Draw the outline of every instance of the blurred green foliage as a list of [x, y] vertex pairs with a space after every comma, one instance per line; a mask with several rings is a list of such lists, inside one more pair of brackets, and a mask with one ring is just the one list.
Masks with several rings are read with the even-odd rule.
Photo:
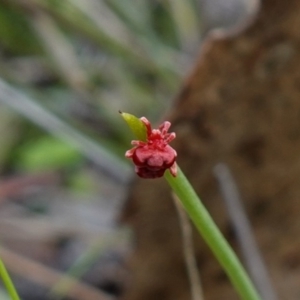
[[33, 33], [28, 22], [25, 14], [11, 6], [5, 4], [0, 1], [0, 35], [1, 47], [10, 54], [15, 55], [32, 55], [40, 53], [41, 49], [37, 37]]
[[72, 147], [65, 143], [50, 136], [44, 136], [38, 139], [33, 140], [24, 145], [20, 147], [18, 159], [16, 163], [16, 167], [24, 171], [30, 172], [35, 171], [48, 171], [69, 166], [76, 164], [82, 160], [81, 155]]
[[[144, 115], [152, 121], [157, 121], [169, 106], [185, 72], [189, 67], [191, 49], [200, 35], [197, 12], [195, 1], [189, 0], [182, 3], [178, 0], [171, 1], [131, 0], [87, 0], [83, 1], [67, 0], [0, 0], [0, 72], [2, 79], [11, 83], [17, 90], [36, 101], [49, 112], [63, 119], [77, 130], [91, 137], [94, 141], [103, 145], [116, 155], [121, 155], [128, 144], [128, 132], [117, 112], [119, 110], [131, 112], [138, 116]], [[27, 172], [61, 168], [75, 164], [82, 160], [81, 155], [65, 143], [38, 131], [34, 132], [31, 125], [19, 119], [1, 138], [0, 164], [11, 163], [9, 169], [13, 168]], [[11, 121], [3, 117], [0, 121], [0, 128], [6, 128]], [[189, 36], [182, 38], [182, 32], [189, 32]], [[189, 29], [185, 20], [189, 20]], [[0, 111], [2, 107], [0, 94]]]

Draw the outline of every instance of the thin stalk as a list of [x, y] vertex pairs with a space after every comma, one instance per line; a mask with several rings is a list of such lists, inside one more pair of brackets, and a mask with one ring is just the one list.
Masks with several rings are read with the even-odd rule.
[[267, 270], [267, 268], [256, 241], [248, 218], [244, 207], [243, 206], [241, 197], [236, 183], [229, 167], [223, 163], [219, 163], [214, 168], [215, 175], [219, 183], [221, 192], [229, 213], [230, 218], [235, 230], [236, 236], [244, 257], [245, 264], [254, 283], [264, 300], [278, 300], [276, 293]]
[[181, 204], [177, 196], [173, 193], [172, 193], [180, 224], [182, 234], [183, 252], [185, 260], [188, 276], [191, 288], [191, 300], [204, 300], [203, 290], [202, 288], [201, 281], [196, 259], [195, 253], [195, 249], [193, 241], [193, 235], [192, 226], [187, 214]]
[[181, 201], [183, 206], [196, 227], [203, 238], [209, 246], [224, 269], [236, 289], [243, 300], [261, 300], [259, 295], [242, 265], [228, 243], [223, 236], [199, 198], [180, 168], [178, 166], [178, 173], [176, 177], [172, 176], [169, 171], [165, 171], [165, 178], [168, 182], [175, 193]]
[[12, 300], [20, 300], [20, 298], [9, 275], [4, 264], [2, 260], [0, 258], [0, 275], [5, 286], [11, 299]]

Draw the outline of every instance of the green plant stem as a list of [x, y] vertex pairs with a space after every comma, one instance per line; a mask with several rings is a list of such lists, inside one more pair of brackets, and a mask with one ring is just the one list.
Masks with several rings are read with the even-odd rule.
[[223, 236], [199, 198], [180, 168], [178, 166], [178, 173], [176, 177], [172, 176], [169, 171], [165, 171], [165, 177], [175, 193], [181, 201], [186, 211], [201, 235], [209, 246], [226, 272], [242, 299], [247, 300], [261, 300], [259, 295], [247, 274], [245, 270], [230, 246]]
[[19, 296], [9, 275], [2, 260], [0, 258], [0, 275], [6, 288], [11, 299], [12, 300], [20, 300]]

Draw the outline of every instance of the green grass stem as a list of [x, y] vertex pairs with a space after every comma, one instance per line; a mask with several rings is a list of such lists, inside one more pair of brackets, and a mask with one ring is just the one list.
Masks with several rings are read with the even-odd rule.
[[20, 300], [20, 298], [10, 277], [2, 260], [0, 258], [0, 275], [4, 284], [11, 299], [12, 300]]
[[244, 300], [262, 300], [255, 288], [242, 265], [234, 252], [214, 222], [189, 182], [179, 167], [178, 168], [178, 175], [174, 178], [169, 171], [165, 171], [165, 178], [168, 182], [173, 190], [180, 200], [190, 218], [203, 238], [209, 246], [224, 269], [240, 296]]

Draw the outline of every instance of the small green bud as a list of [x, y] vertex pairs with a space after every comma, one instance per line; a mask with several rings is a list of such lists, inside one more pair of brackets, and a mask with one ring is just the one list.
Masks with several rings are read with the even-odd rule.
[[146, 142], [147, 140], [147, 130], [145, 124], [138, 118], [131, 114], [126, 113], [119, 111], [125, 121], [137, 139]]

